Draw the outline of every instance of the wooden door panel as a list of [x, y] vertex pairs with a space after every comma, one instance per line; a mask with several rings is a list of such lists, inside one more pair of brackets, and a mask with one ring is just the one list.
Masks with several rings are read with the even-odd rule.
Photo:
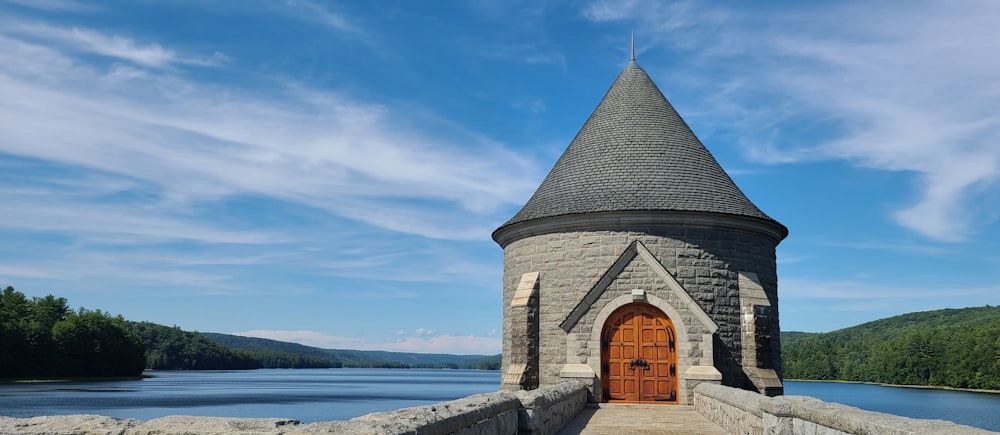
[[625, 396], [623, 390], [622, 383], [620, 379], [613, 379], [608, 381], [608, 388], [607, 395], [610, 400], [624, 400]]
[[644, 345], [642, 348], [641, 356], [645, 361], [657, 360], [657, 354], [656, 350], [657, 350], [655, 346]]
[[669, 367], [670, 369], [670, 363], [655, 363], [655, 373], [657, 377], [662, 378], [666, 378], [671, 377]]
[[670, 357], [670, 349], [666, 346], [656, 346], [656, 352], [655, 359], [660, 360], [668, 360]]
[[676, 394], [675, 389], [670, 381], [662, 380], [657, 382], [656, 388], [656, 392], [657, 400], [662, 401], [676, 401]]

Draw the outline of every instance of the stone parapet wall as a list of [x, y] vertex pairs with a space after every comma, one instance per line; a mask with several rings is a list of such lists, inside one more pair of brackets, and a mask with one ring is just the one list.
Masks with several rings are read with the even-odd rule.
[[765, 434], [761, 407], [761, 401], [768, 398], [760, 394], [740, 389], [718, 385], [701, 384], [694, 388], [694, 406], [696, 411], [713, 421], [731, 434], [750, 435], [761, 435]]
[[519, 434], [547, 435], [556, 433], [577, 416], [585, 407], [588, 402], [588, 384], [581, 381], [569, 381], [555, 385], [528, 391], [520, 391], [516, 392], [521, 407], [519, 411]]
[[838, 404], [824, 402], [814, 398], [802, 396], [767, 397], [756, 393], [720, 385], [704, 383], [695, 388], [695, 410], [721, 426], [728, 432], [734, 434], [760, 435], [797, 434], [833, 435], [851, 434], [856, 435], [891, 435], [942, 434], [955, 435], [992, 434], [993, 432], [941, 420], [916, 419], [869, 411]]
[[534, 434], [543, 435], [556, 433], [583, 409], [587, 401], [587, 386], [581, 382], [567, 382], [531, 391], [501, 391], [470, 396], [452, 401], [423, 406], [370, 414], [345, 421], [334, 421], [303, 424], [296, 420], [272, 418], [249, 419], [217, 417], [171, 416], [146, 421], [90, 415], [51, 416], [28, 418], [0, 417], [0, 434], [48, 435], [76, 434], [155, 435], [229, 434], [281, 435], [286, 434], [347, 434], [384, 435], [449, 434], [472, 435]]

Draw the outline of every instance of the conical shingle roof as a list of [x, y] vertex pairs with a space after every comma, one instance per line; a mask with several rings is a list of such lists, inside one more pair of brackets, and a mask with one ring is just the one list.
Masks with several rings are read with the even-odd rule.
[[782, 225], [765, 214], [747, 198], [690, 129], [642, 68], [633, 59], [621, 73], [540, 186], [520, 211], [496, 232], [519, 223], [550, 217], [601, 212], [644, 211], [676, 211], [709, 213], [754, 218], [780, 227], [779, 232], [788, 232]]

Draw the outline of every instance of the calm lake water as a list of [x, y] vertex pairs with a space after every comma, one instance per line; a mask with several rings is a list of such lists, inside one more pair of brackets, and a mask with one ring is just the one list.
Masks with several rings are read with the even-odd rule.
[[894, 387], [866, 384], [796, 381], [785, 381], [785, 394], [811, 396], [824, 401], [840, 403], [863, 409], [915, 418], [948, 420], [967, 425], [1000, 432], [1000, 394], [917, 388]]
[[306, 422], [344, 420], [370, 413], [447, 401], [474, 394], [499, 390], [500, 374], [495, 371], [395, 369], [268, 369], [243, 371], [162, 371], [146, 372], [152, 376], [141, 380], [77, 382], [0, 384], [0, 415], [16, 417], [74, 414], [94, 414], [145, 420], [171, 415], [217, 416], [250, 418], [267, 417], [290, 418]]
[[[497, 391], [501, 375], [495, 371], [392, 369], [287, 369], [282, 370], [228, 371], [176, 371], [148, 372], [153, 376], [140, 380], [113, 381], [0, 384], [0, 415], [15, 417], [67, 414], [95, 414], [146, 420], [168, 415], [293, 418], [306, 422], [348, 419], [369, 413], [447, 401], [473, 394]], [[941, 390], [884, 387], [874, 385], [787, 381], [785, 392], [790, 395], [805, 395], [870, 410], [918, 418], [939, 418], [1000, 432], [1000, 394], [975, 393]]]

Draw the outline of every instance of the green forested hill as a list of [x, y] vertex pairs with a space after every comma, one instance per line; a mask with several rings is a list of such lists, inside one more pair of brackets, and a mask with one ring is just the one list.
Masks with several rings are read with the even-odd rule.
[[487, 356], [479, 355], [429, 354], [398, 352], [353, 350], [325, 349], [267, 339], [215, 333], [203, 333], [204, 336], [215, 342], [235, 349], [259, 351], [277, 351], [333, 359], [342, 363], [343, 367], [390, 368], [442, 368], [499, 370], [500, 355]]
[[[364, 367], [376, 366], [380, 363], [394, 363], [406, 367], [423, 367], [469, 369], [484, 368], [479, 366], [482, 361], [491, 358], [479, 355], [428, 354], [399, 352], [350, 350], [327, 349], [331, 354], [344, 361], [345, 366]], [[499, 362], [499, 354], [495, 359]]]
[[[169, 327], [148, 322], [129, 322], [130, 330], [141, 339], [146, 348], [147, 368], [161, 370], [183, 369], [188, 370], [253, 369], [264, 368], [321, 368], [340, 367], [339, 362], [327, 356], [317, 356], [279, 349], [245, 349], [216, 342], [205, 334], [182, 330], [176, 327]], [[290, 343], [284, 344], [297, 346]]]
[[909, 385], [927, 385], [982, 389], [1000, 389], [1000, 307], [985, 307], [950, 309], [912, 313], [879, 320], [827, 333], [783, 332], [781, 337], [784, 377], [790, 379], [838, 380], [872, 382]]
[[253, 352], [277, 352], [304, 356], [326, 360], [336, 363], [338, 368], [340, 361], [325, 350], [300, 344], [260, 338], [240, 336], [225, 334], [207, 332], [201, 333], [204, 337], [213, 342], [230, 348]]

